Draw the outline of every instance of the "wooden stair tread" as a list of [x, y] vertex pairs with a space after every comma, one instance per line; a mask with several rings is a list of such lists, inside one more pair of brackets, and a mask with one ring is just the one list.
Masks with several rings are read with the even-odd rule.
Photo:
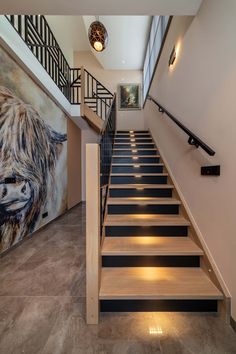
[[108, 187], [111, 189], [174, 189], [174, 185], [170, 184], [112, 184]]
[[133, 236], [131, 237], [105, 237], [102, 247], [102, 255], [146, 255], [144, 256], [161, 255], [181, 256], [188, 255], [203, 255], [203, 251], [188, 237], [161, 237], [145, 236], [139, 237]]
[[131, 134], [138, 135], [144, 135], [151, 136], [150, 132], [148, 130], [142, 133], [140, 132], [135, 132], [135, 131], [131, 133], [132, 132], [116, 132], [116, 135], [114, 136], [121, 135], [126, 136], [130, 136]]
[[[129, 146], [131, 147], [121, 148], [113, 148], [113, 150], [118, 151], [130, 150], [134, 150], [149, 151], [153, 151], [153, 150], [157, 151], [157, 148], [140, 148], [142, 149], [135, 147], [133, 147]], [[155, 156], [157, 155], [147, 155], [145, 156], [151, 156], [149, 157]]]
[[114, 142], [114, 145], [121, 145], [125, 144], [130, 145], [134, 144], [139, 145], [152, 145], [155, 143], [153, 142], [135, 142], [137, 141], [131, 142], [132, 141], [128, 142]]
[[144, 166], [164, 166], [164, 164], [162, 163], [148, 163], [138, 162], [130, 163], [132, 162], [128, 163], [114, 163], [113, 161], [112, 166], [137, 166], [137, 165], [141, 167]]
[[166, 173], [145, 173], [136, 171], [138, 172], [136, 173], [122, 173], [124, 172], [116, 173], [111, 173], [111, 176], [141, 176], [139, 177], [146, 176], [168, 176], [168, 174]]
[[115, 140], [120, 140], [118, 139], [123, 140], [129, 140], [133, 139], [137, 140], [144, 139], [149, 140], [153, 140], [151, 136], [140, 137], [136, 136], [132, 137], [130, 136], [126, 136], [124, 137], [115, 137]]
[[158, 155], [140, 155], [134, 154], [136, 155], [113, 155], [113, 158], [131, 158], [135, 157], [142, 158], [160, 158], [160, 155], [156, 154]]
[[109, 197], [107, 201], [108, 206], [109, 205], [122, 205], [126, 204], [127, 205], [133, 205], [137, 204], [142, 205], [180, 205], [181, 203], [180, 201], [174, 198], [168, 198], [144, 197], [122, 197], [124, 198]]
[[190, 222], [184, 218], [178, 215], [170, 215], [162, 214], [164, 215], [152, 214], [107, 214], [104, 224], [106, 226], [189, 226]]
[[211, 281], [201, 268], [190, 268], [158, 267], [126, 267], [116, 268], [102, 268], [101, 276], [100, 299], [157, 299], [214, 299], [218, 300], [223, 298], [222, 294]]

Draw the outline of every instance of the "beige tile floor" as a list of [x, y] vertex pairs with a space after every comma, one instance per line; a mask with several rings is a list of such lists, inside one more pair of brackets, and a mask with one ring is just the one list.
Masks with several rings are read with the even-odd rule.
[[160, 313], [112, 313], [102, 314], [98, 326], [87, 326], [85, 320], [85, 205], [80, 205], [55, 221], [0, 259], [0, 354], [91, 354], [95, 353], [136, 354], [149, 354], [153, 353], [172, 354], [231, 354], [236, 353], [236, 333], [217, 316], [204, 314]]

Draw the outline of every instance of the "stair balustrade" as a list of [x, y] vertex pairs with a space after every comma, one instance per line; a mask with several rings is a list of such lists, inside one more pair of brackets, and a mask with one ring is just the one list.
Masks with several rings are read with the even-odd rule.
[[81, 68], [71, 68], [66, 59], [45, 17], [41, 15], [6, 15], [6, 17], [17, 32], [37, 59], [63, 94], [71, 104], [85, 104], [98, 115], [101, 119], [105, 120], [113, 100], [113, 95], [108, 89], [86, 70]]

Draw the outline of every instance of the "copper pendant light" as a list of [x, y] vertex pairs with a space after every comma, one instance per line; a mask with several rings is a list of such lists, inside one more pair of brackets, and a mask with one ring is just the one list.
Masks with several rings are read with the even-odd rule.
[[108, 35], [107, 31], [105, 27], [100, 21], [96, 20], [97, 21], [92, 22], [89, 28], [88, 35], [91, 46], [98, 52], [102, 52], [106, 47], [108, 43]]

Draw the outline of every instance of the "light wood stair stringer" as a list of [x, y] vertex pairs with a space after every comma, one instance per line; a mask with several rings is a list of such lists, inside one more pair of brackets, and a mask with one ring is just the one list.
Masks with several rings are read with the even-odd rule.
[[226, 323], [230, 323], [231, 305], [231, 297], [229, 291], [211, 254], [207, 246], [203, 236], [191, 212], [178, 184], [164, 155], [161, 148], [159, 147], [157, 142], [152, 135], [150, 130], [150, 135], [151, 135], [160, 155], [160, 160], [164, 165], [163, 172], [168, 173], [168, 184], [174, 185], [173, 193], [173, 197], [179, 200], [183, 203], [180, 207], [180, 214], [190, 222], [189, 231], [189, 237], [203, 250], [203, 254], [200, 260], [200, 266], [215, 285], [223, 294], [223, 300], [219, 302], [219, 314], [225, 319]]

